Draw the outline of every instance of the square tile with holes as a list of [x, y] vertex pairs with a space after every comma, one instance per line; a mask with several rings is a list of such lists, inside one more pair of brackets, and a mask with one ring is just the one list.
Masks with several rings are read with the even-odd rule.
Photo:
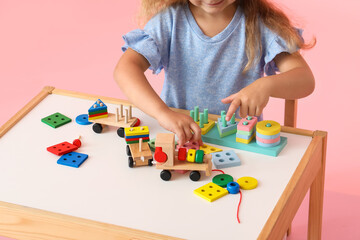
[[214, 165], [217, 169], [232, 167], [239, 166], [241, 165], [241, 162], [239, 158], [236, 153], [232, 150], [227, 150], [221, 152], [211, 153], [212, 157], [212, 161]]
[[79, 168], [82, 163], [88, 158], [88, 155], [86, 154], [79, 153], [75, 152], [71, 152], [62, 156], [57, 162], [59, 164], [72, 167]]
[[194, 190], [194, 193], [200, 197], [210, 202], [212, 202], [228, 194], [228, 192], [226, 189], [219, 186], [218, 185], [211, 182], [199, 188]]
[[42, 122], [54, 128], [56, 128], [64, 125], [72, 121], [70, 118], [58, 112], [48, 116], [41, 119]]

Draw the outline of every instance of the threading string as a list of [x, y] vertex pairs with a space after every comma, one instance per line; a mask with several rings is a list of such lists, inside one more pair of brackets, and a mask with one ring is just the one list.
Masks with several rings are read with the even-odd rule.
[[211, 170], [214, 171], [218, 171], [222, 173], [223, 174], [225, 174], [224, 171], [216, 169]]
[[239, 213], [239, 210], [242, 199], [242, 195], [241, 190], [239, 190], [240, 196], [239, 205], [238, 203], [237, 212], [237, 220], [240, 225]]

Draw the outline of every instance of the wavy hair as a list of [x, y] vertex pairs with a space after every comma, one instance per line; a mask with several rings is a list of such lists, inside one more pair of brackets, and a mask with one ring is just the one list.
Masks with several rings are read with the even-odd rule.
[[[315, 46], [316, 42], [315, 38], [312, 39], [310, 43], [305, 43], [294, 27], [288, 16], [279, 8], [273, 4], [270, 0], [237, 0], [237, 4], [239, 4], [245, 16], [246, 21], [245, 26], [246, 42], [245, 44], [246, 54], [248, 61], [245, 66], [244, 71], [245, 72], [249, 71], [254, 64], [258, 62], [262, 51], [261, 36], [259, 20], [263, 22], [265, 26], [277, 34], [285, 40], [289, 49], [309, 49]], [[138, 18], [140, 25], [144, 25], [150, 18], [166, 8], [175, 4], [184, 4], [188, 2], [187, 0], [141, 0], [141, 9]]]

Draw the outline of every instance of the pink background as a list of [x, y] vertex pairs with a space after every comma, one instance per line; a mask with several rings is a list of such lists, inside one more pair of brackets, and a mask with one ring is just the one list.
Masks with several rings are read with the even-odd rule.
[[[0, 89], [1, 103], [0, 125], [2, 125], [46, 85], [50, 85], [59, 88], [121, 98], [123, 95], [113, 80], [112, 73], [115, 65], [120, 56], [123, 43], [121, 36], [136, 27], [135, 14], [138, 8], [138, 1], [119, 1], [114, 0], [100, 1], [93, 0], [61, 1], [37, 0], [20, 1], [0, 0]], [[359, 83], [357, 75], [360, 35], [356, 30], [360, 20], [360, 2], [352, 0], [337, 1], [289, 0], [277, 0], [305, 30], [305, 36], [308, 40], [314, 34], [319, 42], [314, 49], [303, 54], [313, 70], [316, 80], [316, 90], [312, 95], [299, 101], [298, 120], [298, 127], [313, 130], [324, 130], [329, 132], [326, 173], [323, 230], [323, 239], [360, 239], [360, 208], [359, 167], [360, 163], [356, 143], [360, 135], [358, 105]], [[293, 222], [293, 232], [290, 239], [304, 239], [306, 235], [307, 205], [305, 200]], [[265, 117], [282, 123], [283, 101], [272, 99], [265, 112]], [[162, 89], [163, 73], [156, 77], [148, 74], [151, 83], [158, 93]]]

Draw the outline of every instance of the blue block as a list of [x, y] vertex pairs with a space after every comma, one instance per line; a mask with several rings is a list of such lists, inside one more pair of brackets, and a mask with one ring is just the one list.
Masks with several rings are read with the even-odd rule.
[[216, 128], [212, 128], [207, 134], [203, 135], [202, 134], [202, 139], [204, 142], [233, 148], [251, 152], [258, 153], [271, 156], [277, 156], [286, 145], [287, 143], [287, 138], [281, 136], [280, 139], [280, 144], [274, 147], [270, 147], [266, 148], [259, 146], [256, 142], [255, 138], [248, 144], [247, 144], [236, 142], [236, 134], [234, 134], [221, 138]]
[[236, 153], [232, 150], [228, 150], [224, 151], [212, 153], [211, 152], [212, 157], [212, 161], [214, 165], [217, 169], [232, 167], [241, 165], [241, 162], [239, 158]]
[[256, 131], [256, 136], [257, 136], [263, 139], [275, 139], [280, 136], [280, 133], [279, 133], [275, 135], [264, 135], [257, 132]]
[[149, 134], [145, 135], [141, 135], [131, 136], [125, 136], [125, 138], [130, 140], [131, 139], [135, 139], [149, 137]]
[[76, 117], [76, 122], [80, 125], [89, 125], [93, 123], [91, 122], [89, 122], [88, 119], [88, 114], [82, 114]]
[[[103, 110], [107, 110], [107, 107], [99, 98], [89, 109], [88, 111], [89, 113], [98, 111]], [[104, 106], [100, 106], [100, 103], [104, 104], [102, 105]], [[96, 105], [96, 108], [94, 108], [94, 105]], [[98, 102], [99, 100], [99, 104]]]
[[273, 147], [276, 146], [280, 144], [280, 140], [274, 143], [263, 143], [259, 141], [256, 141], [259, 146], [267, 148], [269, 147]]
[[88, 155], [86, 154], [79, 153], [75, 152], [71, 152], [64, 155], [62, 155], [60, 159], [58, 159], [57, 163], [59, 164], [68, 166], [78, 168], [88, 157]]
[[243, 135], [236, 133], [236, 138], [240, 138], [243, 139], [248, 140], [252, 137], [254, 136], [252, 135]]
[[225, 137], [229, 135], [234, 134], [237, 132], [237, 126], [238, 122], [236, 122], [233, 124], [232, 125], [230, 121], [227, 121], [227, 126], [225, 127], [223, 127], [221, 122], [221, 118], [218, 118], [218, 122], [216, 123], [217, 127], [220, 137]]

